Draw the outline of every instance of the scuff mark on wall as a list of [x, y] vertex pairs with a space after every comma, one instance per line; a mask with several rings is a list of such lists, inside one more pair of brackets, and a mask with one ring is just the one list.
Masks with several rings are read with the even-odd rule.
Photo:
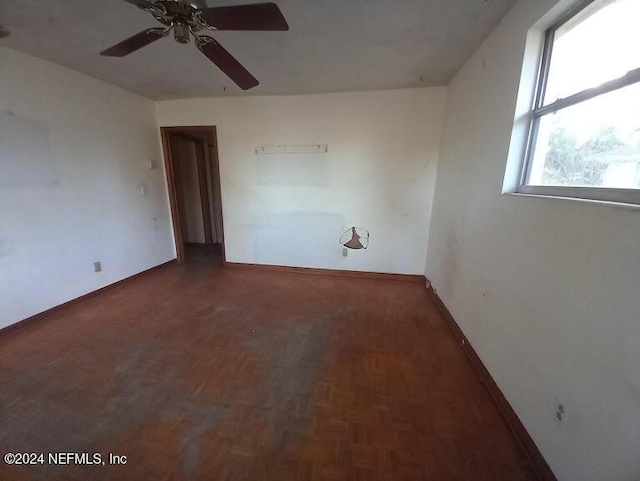
[[252, 226], [255, 237], [255, 257], [257, 262], [266, 264], [285, 265], [306, 265], [312, 267], [321, 267], [329, 265], [340, 252], [340, 246], [336, 241], [343, 230], [344, 220], [343, 215], [323, 212], [285, 212], [264, 216]]
[[457, 229], [455, 225], [451, 225], [445, 235], [445, 239], [441, 256], [441, 285], [440, 287], [444, 293], [450, 293], [452, 289], [454, 281], [458, 272], [459, 266], [460, 247], [458, 237]]
[[0, 239], [0, 258], [3, 257], [10, 255], [13, 251], [14, 250], [11, 242], [3, 239]]
[[0, 186], [9, 187], [22, 186], [32, 188], [36, 186], [43, 186], [52, 185], [58, 181], [50, 143], [49, 129], [46, 122], [23, 117], [13, 112], [3, 110], [0, 114]]
[[288, 185], [295, 186], [329, 186], [329, 171], [328, 156], [324, 153], [296, 153], [294, 154], [270, 154], [260, 155], [256, 154], [256, 164], [258, 175], [258, 184], [263, 185], [284, 186]]

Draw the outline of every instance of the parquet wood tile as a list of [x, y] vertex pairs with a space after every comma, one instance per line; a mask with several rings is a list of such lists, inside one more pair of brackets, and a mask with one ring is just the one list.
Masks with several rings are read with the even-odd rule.
[[423, 286], [415, 283], [372, 279], [356, 279], [248, 269], [225, 269], [202, 261], [167, 267], [52, 315], [49, 319], [0, 339], [0, 452], [78, 452], [127, 455], [125, 466], [9, 466], [0, 462], [0, 480], [73, 480], [358, 481], [432, 480], [447, 481], [530, 481], [536, 475]]

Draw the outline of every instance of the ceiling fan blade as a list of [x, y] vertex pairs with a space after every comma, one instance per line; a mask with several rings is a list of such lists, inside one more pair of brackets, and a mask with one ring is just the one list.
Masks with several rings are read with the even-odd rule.
[[207, 23], [218, 30], [242, 30], [265, 31], [285, 31], [290, 29], [278, 6], [274, 3], [260, 3], [243, 5], [218, 7], [203, 9], [202, 14]]
[[122, 57], [142, 48], [163, 37], [168, 33], [164, 28], [151, 28], [135, 35], [101, 52], [100, 55], [105, 56]]
[[258, 85], [258, 80], [250, 73], [225, 49], [213, 38], [206, 36], [200, 36], [196, 42], [198, 49], [212, 62], [242, 89], [247, 90]]

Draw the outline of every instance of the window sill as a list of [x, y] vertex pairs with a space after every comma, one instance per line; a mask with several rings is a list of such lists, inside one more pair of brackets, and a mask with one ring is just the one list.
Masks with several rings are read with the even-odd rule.
[[560, 194], [524, 192], [505, 192], [501, 195], [516, 197], [529, 198], [540, 198], [550, 200], [559, 200], [570, 201], [587, 204], [612, 207], [620, 209], [635, 211], [640, 211], [640, 203], [598, 199], [562, 195]]

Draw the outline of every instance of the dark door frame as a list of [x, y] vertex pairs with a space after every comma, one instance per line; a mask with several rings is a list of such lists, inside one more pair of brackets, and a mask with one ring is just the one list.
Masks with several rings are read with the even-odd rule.
[[198, 176], [199, 192], [200, 196], [204, 236], [205, 236], [205, 244], [209, 245], [213, 244], [213, 239], [211, 217], [211, 212], [209, 204], [209, 193], [206, 170], [205, 159], [205, 142], [202, 138], [195, 136], [186, 134], [182, 132], [169, 133], [170, 142], [172, 138], [179, 138], [194, 143], [196, 152], [196, 160]]
[[204, 151], [206, 144], [202, 138], [190, 135], [184, 131], [212, 134], [213, 138], [213, 158], [209, 158], [212, 187], [218, 182], [217, 189], [213, 189], [214, 212], [216, 219], [220, 219], [221, 233], [222, 265], [226, 263], [223, 216], [222, 215], [222, 204], [220, 184], [219, 161], [217, 145], [217, 132], [215, 126], [180, 126], [178, 127], [164, 127], [160, 128], [170, 207], [178, 262], [181, 263], [185, 261], [184, 240], [182, 235], [181, 222], [174, 163], [171, 151], [171, 137], [175, 136], [195, 141], [198, 161], [198, 173], [200, 188], [205, 236], [206, 243], [212, 243], [212, 229], [206, 175], [205, 158]]

